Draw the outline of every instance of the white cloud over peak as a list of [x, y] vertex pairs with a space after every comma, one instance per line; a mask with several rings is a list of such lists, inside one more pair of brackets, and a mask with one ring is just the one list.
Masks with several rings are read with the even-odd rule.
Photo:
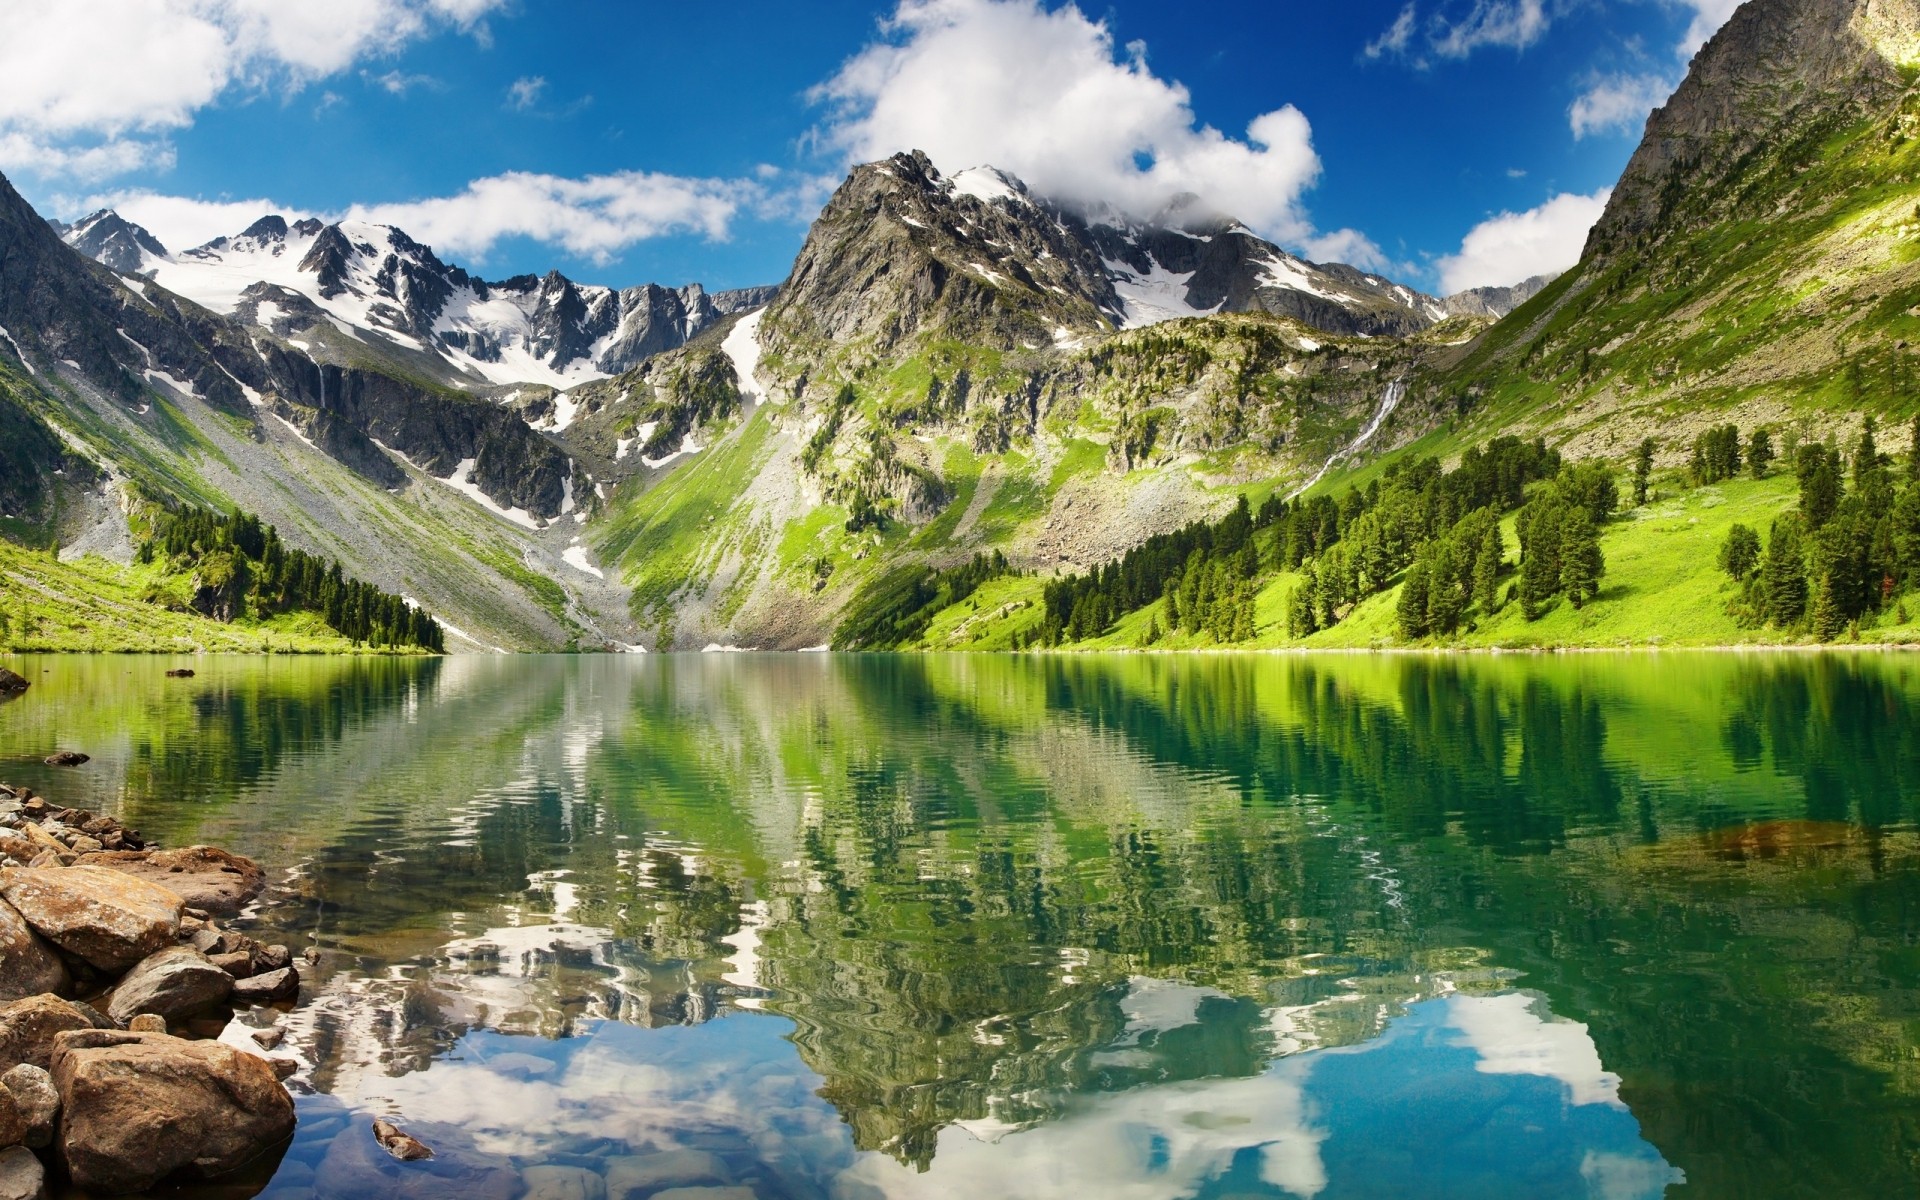
[[1435, 262], [1444, 295], [1475, 287], [1512, 285], [1536, 275], [1561, 272], [1577, 264], [1588, 232], [1599, 218], [1611, 194], [1610, 187], [1588, 195], [1563, 193], [1526, 212], [1502, 212], [1480, 223], [1467, 233], [1458, 251]]
[[314, 215], [328, 221], [350, 219], [397, 226], [446, 257], [481, 261], [503, 240], [524, 237], [601, 264], [643, 240], [677, 233], [724, 241], [741, 214], [779, 221], [816, 210], [831, 182], [763, 167], [750, 179], [702, 179], [632, 171], [576, 178], [517, 171], [476, 180], [456, 194], [397, 202], [356, 205], [342, 212], [314, 212], [264, 199], [207, 200], [136, 189], [65, 198], [58, 207], [68, 219], [108, 207], [152, 232], [170, 251], [185, 250], [240, 231], [263, 215], [278, 213], [291, 221]]
[[1106, 203], [1145, 217], [1181, 193], [1192, 193], [1273, 238], [1298, 243], [1316, 233], [1299, 200], [1321, 170], [1306, 117], [1291, 104], [1255, 117], [1238, 138], [1198, 122], [1186, 87], [1155, 76], [1138, 41], [1117, 51], [1112, 31], [1071, 3], [1051, 10], [1038, 0], [902, 0], [875, 40], [810, 95], [831, 110], [815, 140], [859, 162], [918, 147], [948, 172], [988, 163], [1009, 170], [1042, 194], [1069, 202]]
[[1688, 59], [1716, 33], [1744, 0], [1682, 0], [1682, 7], [1693, 10], [1693, 17], [1677, 50], [1681, 59]]
[[1570, 126], [1577, 141], [1595, 133], [1637, 133], [1649, 112], [1667, 99], [1675, 87], [1674, 81], [1664, 75], [1650, 74], [1617, 74], [1599, 78], [1573, 102], [1569, 110]]
[[44, 175], [96, 179], [139, 167], [170, 163], [166, 134], [191, 125], [197, 112], [233, 92], [304, 86], [441, 28], [480, 32], [480, 21], [506, 0], [330, 0], [325, 4], [261, 0], [63, 0], [58, 4], [7, 3], [0, 8], [0, 168], [25, 169]]

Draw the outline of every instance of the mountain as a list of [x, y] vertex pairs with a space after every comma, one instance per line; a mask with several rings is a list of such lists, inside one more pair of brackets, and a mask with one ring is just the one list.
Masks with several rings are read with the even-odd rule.
[[[1729, 638], [1743, 636], [1711, 564], [1740, 501], [1759, 525], [1790, 502], [1783, 477], [1697, 492], [1683, 472], [1698, 432], [1730, 422], [1797, 440], [1854, 433], [1864, 412], [1906, 416], [1918, 407], [1906, 349], [1920, 334], [1920, 98], [1907, 84], [1920, 60], [1920, 0], [1751, 0], [1697, 56], [1687, 81], [1659, 112], [1573, 271], [1439, 299], [1345, 265], [1306, 262], [1187, 198], [1146, 219], [1052, 201], [990, 166], [945, 174], [919, 152], [856, 167], [822, 209], [782, 285], [745, 294], [585, 287], [555, 273], [484, 282], [392, 227], [263, 219], [241, 233], [177, 254], [110, 214], [55, 228], [12, 199], [0, 212], [0, 375], [9, 535], [72, 546], [114, 545], [113, 492], [130, 482], [196, 503], [258, 510], [296, 543], [343, 557], [383, 588], [432, 603], [475, 644], [808, 647], [855, 629], [862, 645], [1005, 646], [1032, 644], [1368, 644], [1422, 636], [1430, 605], [1400, 604], [1414, 557], [1478, 520], [1434, 573], [1463, 589], [1461, 562], [1476, 564], [1473, 600], [1432, 608], [1448, 637], [1536, 640], [1536, 616], [1567, 637], [1634, 627], [1596, 578], [1503, 608], [1510, 562], [1488, 541], [1527, 495], [1592, 484], [1650, 436], [1682, 522], [1586, 520], [1628, 593], [1663, 597]], [[138, 268], [118, 275], [81, 248]]]
[[489, 283], [439, 259], [433, 251], [394, 227], [358, 222], [327, 224], [311, 218], [290, 224], [279, 215], [266, 215], [240, 232], [173, 255], [143, 229], [104, 209], [61, 231], [66, 244], [122, 273], [147, 278], [203, 307], [296, 338], [325, 321], [365, 345], [377, 345], [403, 369], [425, 370], [441, 382], [470, 389], [529, 383], [558, 388], [625, 370], [651, 354], [676, 347], [728, 314], [765, 304], [771, 289], [759, 288], [709, 294], [698, 283], [674, 290], [651, 284], [620, 290], [577, 284], [557, 272]]
[[1920, 220], [1920, 96], [1910, 83], [1920, 62], [1920, 7], [1911, 0], [1749, 0], [1700, 51], [1673, 97], [1649, 117], [1644, 136], [1588, 239], [1582, 261], [1443, 367], [1416, 382], [1409, 403], [1416, 412], [1466, 414], [1460, 437], [1507, 431], [1542, 435], [1580, 455], [1618, 455], [1645, 436], [1656, 439], [1662, 464], [1686, 462], [1694, 435], [1716, 423], [1793, 428], [1799, 438], [1856, 430], [1863, 409], [1903, 417], [1914, 409], [1906, 348], [1920, 337]]
[[218, 315], [146, 278], [120, 275], [76, 252], [0, 179], [0, 463], [0, 533], [17, 540], [128, 561], [138, 542], [128, 514], [146, 501], [249, 510], [275, 527], [290, 546], [339, 561], [350, 575], [427, 606], [468, 647], [594, 645], [633, 638], [620, 593], [573, 562], [595, 483], [559, 445], [501, 404], [364, 365], [318, 359], [299, 343]]

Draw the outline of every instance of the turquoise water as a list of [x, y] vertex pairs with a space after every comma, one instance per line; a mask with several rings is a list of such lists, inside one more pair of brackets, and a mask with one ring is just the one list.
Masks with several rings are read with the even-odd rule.
[[[220, 1194], [513, 1196], [553, 1165], [620, 1182], [625, 1160], [694, 1149], [705, 1172], [763, 1197], [1763, 1197], [1907, 1194], [1920, 1169], [1920, 661], [1908, 656], [1663, 654], [1484, 657], [1346, 656], [903, 657], [725, 655], [396, 661], [201, 659], [194, 680], [165, 680], [166, 659], [12, 658], [35, 688], [0, 711], [0, 778], [117, 815], [168, 843], [217, 842], [260, 859], [276, 883], [246, 923], [254, 935], [319, 951], [282, 1052], [300, 1057], [301, 1133], [271, 1176]], [[370, 1113], [395, 1117], [440, 1150], [435, 1173], [370, 1177], [356, 1152]], [[58, 747], [95, 756], [72, 772], [38, 764]]]

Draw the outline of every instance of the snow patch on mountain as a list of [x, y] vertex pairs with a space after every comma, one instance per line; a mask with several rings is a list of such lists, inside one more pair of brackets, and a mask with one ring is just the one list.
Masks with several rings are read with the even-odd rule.
[[758, 333], [763, 311], [756, 311], [736, 322], [723, 341], [721, 348], [733, 366], [737, 379], [737, 385], [745, 405], [750, 406], [766, 399], [766, 393], [758, 381], [757, 374], [761, 354]]
[[1221, 310], [1221, 304], [1201, 309], [1188, 302], [1188, 289], [1195, 272], [1174, 273], [1152, 260], [1152, 270], [1142, 276], [1126, 263], [1107, 260], [1106, 264], [1112, 275], [1114, 288], [1124, 306], [1119, 325], [1124, 329], [1136, 329], [1176, 319], [1213, 315]]

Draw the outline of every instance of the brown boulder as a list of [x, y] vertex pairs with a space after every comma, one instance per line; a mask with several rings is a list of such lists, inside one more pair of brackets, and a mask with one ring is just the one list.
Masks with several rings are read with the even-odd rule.
[[264, 1005], [298, 999], [300, 977], [295, 969], [288, 967], [232, 981], [231, 989], [232, 998], [235, 1005]]
[[72, 985], [69, 972], [52, 947], [34, 932], [20, 913], [9, 904], [0, 900], [0, 1002], [11, 1001], [34, 995], [64, 992]]
[[30, 1064], [20, 1064], [0, 1075], [0, 1090], [4, 1090], [12, 1100], [25, 1128], [23, 1143], [31, 1148], [43, 1148], [51, 1144], [61, 1101], [48, 1071]]
[[55, 1036], [68, 1031], [94, 1029], [111, 1024], [90, 1007], [65, 1000], [53, 995], [38, 995], [13, 1002], [0, 1009], [0, 1073], [24, 1062], [44, 1069], [49, 1067]]
[[0, 872], [0, 896], [18, 910], [34, 930], [61, 949], [101, 970], [120, 971], [174, 942], [183, 905], [179, 895], [147, 881], [104, 867], [76, 866], [64, 868], [10, 868]]
[[178, 849], [137, 851], [97, 851], [78, 858], [77, 865], [104, 867], [151, 882], [177, 894], [189, 906], [220, 914], [236, 913], [264, 887], [265, 874], [254, 861], [215, 847], [192, 846]]
[[161, 1034], [82, 1031], [62, 1034], [56, 1041], [51, 1075], [66, 1107], [56, 1144], [76, 1186], [106, 1195], [145, 1191], [168, 1177], [212, 1178], [231, 1173], [284, 1148], [296, 1125], [293, 1102], [266, 1061], [217, 1042], [191, 1042]]
[[0, 697], [11, 698], [16, 697], [25, 692], [30, 686], [30, 682], [25, 678], [6, 668], [0, 668]]
[[90, 756], [84, 753], [73, 751], [60, 751], [43, 758], [44, 765], [62, 767], [75, 767], [90, 761]]
[[155, 1014], [174, 1025], [211, 1012], [226, 1004], [234, 989], [233, 977], [189, 946], [173, 946], [142, 959], [116, 986], [107, 1007], [107, 1016], [123, 1024], [139, 1014]]

